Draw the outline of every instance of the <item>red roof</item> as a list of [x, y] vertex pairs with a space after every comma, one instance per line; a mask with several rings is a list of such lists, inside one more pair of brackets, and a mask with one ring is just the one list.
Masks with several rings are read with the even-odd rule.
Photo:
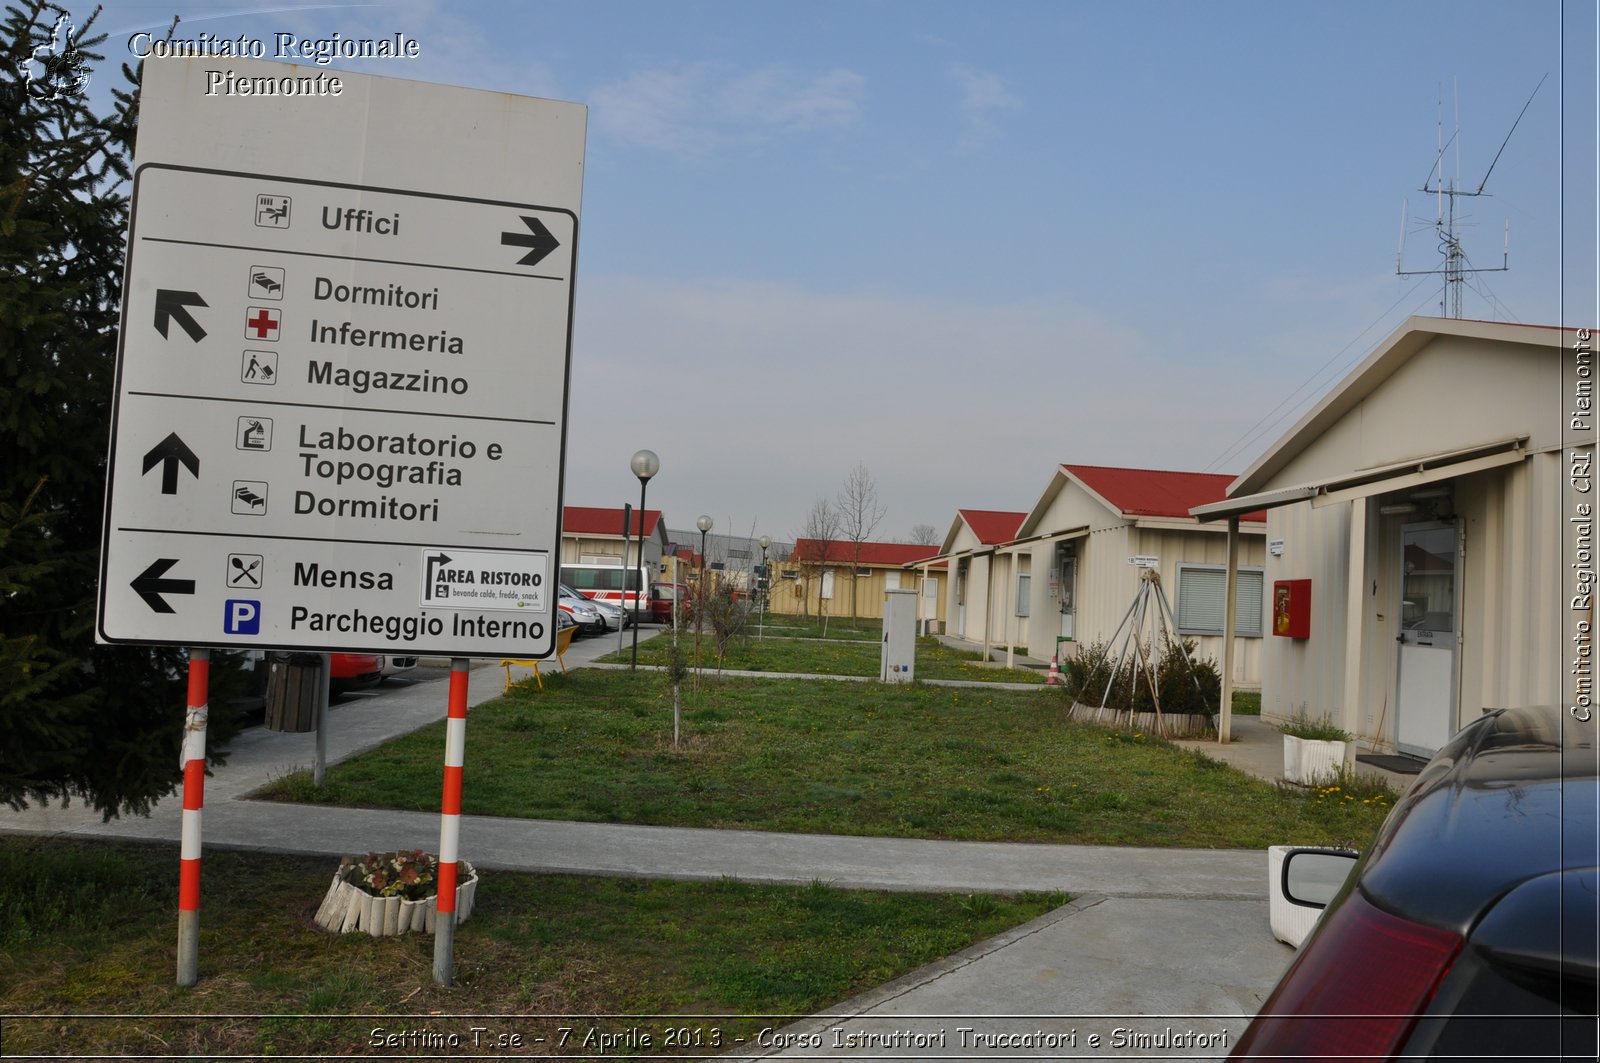
[[[563, 512], [563, 534], [582, 535], [620, 538], [623, 521], [623, 510], [619, 508], [603, 508], [566, 506]], [[644, 521], [644, 537], [653, 537], [661, 517], [661, 511], [645, 509], [643, 513]], [[640, 534], [640, 511], [634, 511], [630, 523], [628, 535], [635, 536]]]
[[824, 562], [834, 564], [856, 564], [876, 566], [898, 566], [932, 557], [939, 553], [939, 546], [896, 543], [864, 542], [859, 545], [859, 555], [856, 543], [836, 540], [828, 543], [825, 558], [822, 549], [824, 545], [820, 540], [800, 538], [796, 540], [794, 551], [788, 559], [792, 562]]
[[993, 545], [1008, 542], [1014, 539], [1021, 524], [1026, 517], [1026, 513], [1015, 512], [959, 509], [958, 513], [984, 545]]
[[[1127, 517], [1190, 518], [1190, 508], [1227, 499], [1227, 488], [1236, 477], [1232, 474], [1211, 474], [1064, 464], [1062, 468]], [[1267, 516], [1263, 510], [1240, 515], [1242, 521], [1265, 522]]]

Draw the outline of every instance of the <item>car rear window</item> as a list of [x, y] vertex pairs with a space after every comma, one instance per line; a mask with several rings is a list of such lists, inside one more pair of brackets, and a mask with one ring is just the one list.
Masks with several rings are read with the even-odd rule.
[[1540, 1057], [1596, 1058], [1597, 1048], [1595, 1017], [1596, 985], [1581, 979], [1561, 976], [1558, 972], [1492, 965], [1480, 950], [1468, 949], [1440, 994], [1433, 1011], [1453, 1010], [1452, 1014], [1425, 1019], [1417, 1028], [1407, 1051], [1425, 1050], [1436, 1056], [1466, 1059], [1502, 1059]]

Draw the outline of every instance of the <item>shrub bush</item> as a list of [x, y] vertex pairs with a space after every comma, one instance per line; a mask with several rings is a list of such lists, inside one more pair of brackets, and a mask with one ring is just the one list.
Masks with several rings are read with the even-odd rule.
[[[1113, 681], [1111, 675], [1116, 662], [1111, 660], [1105, 643], [1097, 641], [1088, 644], [1062, 669], [1063, 683], [1069, 696], [1083, 704], [1098, 706], [1103, 695], [1108, 708], [1152, 713], [1155, 709], [1149, 682], [1135, 654], [1130, 654]], [[1164, 636], [1159, 657], [1148, 643], [1144, 646], [1146, 659], [1154, 659], [1154, 670], [1161, 711], [1167, 714], [1193, 714], [1208, 715], [1216, 711], [1220, 703], [1220, 674], [1214, 659], [1195, 657], [1196, 647], [1192, 641], [1174, 641]]]
[[1313, 718], [1308, 715], [1303, 705], [1294, 716], [1278, 727], [1283, 734], [1306, 740], [1339, 741], [1350, 741], [1352, 735], [1325, 718]]

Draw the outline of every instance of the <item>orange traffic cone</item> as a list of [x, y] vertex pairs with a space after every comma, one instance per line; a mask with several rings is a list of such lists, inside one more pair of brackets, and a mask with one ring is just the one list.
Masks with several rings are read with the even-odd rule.
[[1058, 654], [1052, 656], [1046, 683], [1046, 685], [1060, 685], [1061, 681], [1058, 663]]

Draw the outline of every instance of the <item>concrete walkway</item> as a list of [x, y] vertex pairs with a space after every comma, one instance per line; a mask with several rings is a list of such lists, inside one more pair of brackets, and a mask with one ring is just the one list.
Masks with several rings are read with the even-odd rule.
[[[1268, 930], [1265, 852], [1161, 849], [849, 837], [466, 817], [461, 824], [461, 852], [481, 869], [784, 883], [828, 882], [841, 887], [972, 892], [1063, 891], [1074, 901], [1039, 920], [844, 1004], [810, 1023], [834, 1054], [823, 1056], [803, 1038], [787, 1044], [812, 1059], [885, 1054], [885, 1041], [870, 1035], [912, 1024], [928, 1043], [913, 1055], [979, 1059], [1019, 1056], [1014, 1037], [1053, 1029], [1054, 1050], [1031, 1058], [1150, 1054], [1148, 1040], [1115, 1052], [1109, 1039], [1091, 1051], [1089, 1032], [1109, 1038], [1119, 1026], [1155, 1035], [1168, 1026], [1190, 1035], [1176, 1059], [1224, 1055], [1293, 955]], [[248, 800], [247, 795], [276, 778], [312, 764], [315, 736], [254, 729], [241, 733], [226, 764], [205, 782], [204, 845], [335, 857], [372, 850], [438, 847], [438, 814], [284, 805]], [[447, 684], [433, 680], [390, 684], [369, 696], [348, 698], [329, 713], [327, 755], [331, 764], [445, 717]], [[178, 842], [182, 801], [174, 795], [149, 815], [105, 822], [81, 804], [0, 813], [0, 830], [15, 833]], [[505, 677], [497, 663], [484, 661], [472, 669], [468, 700], [473, 706], [501, 694]], [[570, 670], [616, 649], [615, 637], [578, 641], [565, 657]], [[1240, 728], [1239, 765], [1258, 759], [1259, 741]], [[958, 1026], [989, 1031], [989, 1039], [958, 1033]], [[1076, 1027], [1079, 1051], [1061, 1041]]]

